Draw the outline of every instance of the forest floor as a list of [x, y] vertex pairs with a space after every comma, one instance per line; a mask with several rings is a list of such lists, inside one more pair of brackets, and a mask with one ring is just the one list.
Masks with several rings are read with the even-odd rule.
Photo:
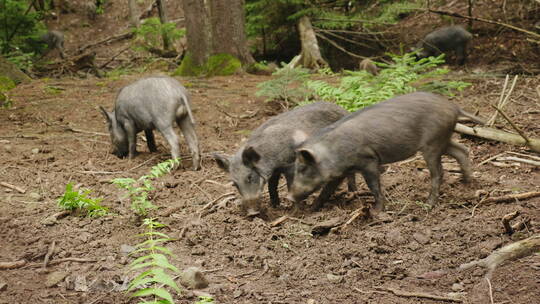
[[[175, 239], [165, 245], [176, 255], [170, 261], [181, 269], [196, 265], [204, 270], [210, 285], [201, 291], [185, 291], [176, 297], [178, 303], [193, 303], [201, 292], [213, 295], [218, 303], [311, 303], [380, 303], [437, 303], [441, 301], [393, 295], [388, 288], [409, 292], [421, 292], [441, 296], [460, 291], [467, 303], [490, 303], [489, 290], [482, 268], [430, 278], [432, 271], [451, 269], [470, 261], [485, 257], [499, 247], [534, 234], [540, 230], [540, 197], [503, 203], [482, 203], [481, 192], [496, 196], [540, 190], [540, 168], [520, 163], [483, 161], [502, 153], [531, 154], [526, 149], [490, 141], [456, 135], [456, 139], [468, 146], [474, 167], [475, 182], [467, 185], [460, 183], [454, 160], [444, 159], [445, 177], [439, 204], [430, 211], [423, 204], [428, 193], [429, 177], [422, 158], [400, 164], [392, 164], [382, 176], [389, 202], [389, 221], [379, 222], [360, 217], [340, 232], [319, 235], [311, 232], [314, 225], [331, 220], [344, 220], [373, 200], [370, 195], [350, 196], [343, 188], [320, 212], [298, 211], [285, 203], [276, 210], [268, 206], [268, 219], [244, 218], [237, 204], [237, 195], [228, 178], [215, 164], [209, 153], [217, 151], [233, 154], [250, 131], [279, 111], [279, 107], [254, 97], [257, 83], [267, 80], [268, 76], [237, 75], [228, 77], [178, 79], [190, 90], [203, 155], [202, 170], [193, 172], [188, 157], [179, 169], [155, 182], [157, 188], [150, 196], [159, 208], [154, 214], [157, 220], [168, 225], [163, 231]], [[0, 110], [0, 181], [22, 188], [25, 194], [0, 185], [0, 262], [26, 260], [25, 266], [0, 272], [0, 303], [136, 303], [121, 291], [122, 283], [134, 275], [125, 271], [132, 259], [121, 249], [141, 242], [135, 235], [142, 232], [122, 191], [109, 181], [117, 177], [139, 177], [148, 173], [151, 167], [169, 157], [169, 149], [161, 136], [157, 136], [159, 153], [149, 153], [145, 145], [139, 145], [140, 155], [133, 160], [119, 159], [110, 153], [110, 143], [104, 119], [96, 108], [100, 105], [110, 109], [118, 89], [143, 75], [131, 75], [118, 78], [39, 80], [17, 87], [12, 93], [15, 107]], [[527, 303], [540, 298], [540, 255], [534, 255], [498, 267], [491, 281], [493, 300], [497, 303]], [[538, 77], [520, 77], [505, 112], [530, 137], [540, 137], [540, 106], [535, 88], [540, 82]], [[115, 214], [100, 218], [85, 218], [73, 215], [54, 220], [50, 217], [59, 212], [56, 201], [63, 193], [68, 182], [93, 191], [91, 196], [104, 198], [103, 203]], [[474, 84], [452, 100], [467, 110], [488, 118], [493, 112], [490, 105], [498, 100], [504, 78], [479, 77], [470, 80]], [[520, 215], [513, 223], [529, 218], [529, 224], [511, 237], [505, 234], [501, 221], [503, 215], [519, 210]], [[44, 258], [54, 241], [55, 246], [48, 266], [43, 268]], [[291, 217], [274, 227], [271, 222], [285, 215]], [[363, 180], [358, 179], [359, 193], [368, 191]], [[85, 258], [86, 262], [68, 261], [53, 263], [66, 258]], [[510, 128], [500, 117], [496, 126]], [[182, 140], [182, 155], [190, 155]], [[202, 212], [202, 207], [211, 202], [212, 207]], [[235, 195], [217, 199], [230, 192]]]
[[[524, 148], [457, 134], [454, 138], [469, 147], [475, 179], [471, 184], [461, 184], [457, 163], [452, 159], [443, 159], [445, 173], [439, 204], [431, 210], [424, 208], [429, 188], [429, 174], [422, 158], [389, 165], [381, 179], [388, 199], [388, 219], [382, 222], [360, 216], [338, 233], [313, 233], [317, 224], [346, 220], [373, 201], [363, 180], [357, 175], [358, 195], [349, 195], [344, 187], [318, 212], [296, 210], [285, 202], [277, 209], [270, 207], [266, 196], [263, 203], [268, 209], [268, 218], [246, 218], [239, 210], [237, 192], [209, 154], [213, 152], [234, 153], [253, 129], [282, 110], [277, 106], [255, 97], [257, 83], [268, 80], [269, 76], [235, 75], [227, 77], [201, 78], [176, 78], [190, 90], [203, 157], [201, 171], [192, 171], [189, 157], [185, 157], [179, 169], [159, 179], [150, 197], [158, 208], [153, 214], [158, 221], [168, 225], [162, 230], [174, 239], [165, 245], [175, 254], [170, 262], [182, 270], [193, 265], [201, 268], [210, 284], [203, 290], [185, 290], [175, 297], [176, 303], [194, 303], [200, 294], [210, 294], [220, 303], [440, 303], [447, 301], [419, 297], [419, 293], [460, 298], [463, 303], [534, 303], [540, 296], [540, 255], [536, 254], [498, 266], [488, 286], [483, 267], [444, 275], [437, 271], [453, 269], [464, 263], [485, 257], [500, 247], [539, 233], [540, 229], [540, 197], [492, 204], [485, 198], [540, 191], [540, 168], [528, 164], [495, 160], [493, 156], [539, 157]], [[137, 303], [125, 294], [125, 283], [135, 275], [126, 271], [134, 258], [125, 254], [126, 250], [140, 242], [137, 235], [143, 231], [122, 191], [109, 182], [118, 177], [137, 178], [148, 173], [151, 167], [169, 158], [169, 149], [161, 135], [156, 136], [159, 152], [150, 154], [142, 139], [138, 150], [142, 153], [133, 160], [119, 159], [110, 153], [110, 141], [106, 125], [98, 106], [110, 109], [120, 88], [144, 76], [135, 74], [102, 78], [44, 78], [20, 85], [10, 92], [14, 107], [0, 110], [0, 182], [18, 187], [21, 191], [0, 185], [0, 262], [26, 261], [25, 265], [0, 271], [0, 303], [79, 303], [84, 304], [117, 303]], [[467, 66], [453, 68], [455, 77], [474, 84], [451, 100], [466, 110], [490, 118], [503, 86], [505, 72], [533, 75], [538, 71], [538, 49], [516, 32], [478, 23]], [[82, 1], [73, 1], [76, 11], [50, 22], [49, 27], [65, 31], [67, 54], [74, 55], [79, 47], [124, 32], [127, 28], [127, 9], [123, 1], [107, 1], [106, 14], [91, 22], [81, 11]], [[505, 111], [512, 121], [531, 137], [540, 138], [540, 76], [520, 76]], [[100, 197], [113, 214], [100, 218], [87, 218], [69, 215], [55, 219], [60, 210], [56, 202], [70, 182], [78, 187], [92, 190], [91, 197]], [[399, 41], [410, 44], [446, 20], [433, 15], [419, 15], [408, 18], [394, 28], [401, 32]], [[131, 42], [125, 40], [119, 43], [98, 45], [96, 62], [101, 66]], [[504, 216], [517, 210], [520, 214], [512, 223], [527, 222], [525, 228], [510, 236], [506, 234], [501, 221]], [[142, 65], [136, 52], [128, 50], [109, 66]], [[488, 0], [478, 1], [475, 13], [485, 17], [501, 8]], [[182, 17], [178, 1], [169, 1], [172, 19]], [[495, 126], [512, 131], [510, 125], [499, 116]], [[463, 1], [451, 9], [466, 14]], [[186, 144], [181, 140], [182, 155], [189, 155]], [[509, 1], [517, 10], [523, 9], [519, 1]], [[403, 292], [416, 293], [416, 297], [403, 296]]]

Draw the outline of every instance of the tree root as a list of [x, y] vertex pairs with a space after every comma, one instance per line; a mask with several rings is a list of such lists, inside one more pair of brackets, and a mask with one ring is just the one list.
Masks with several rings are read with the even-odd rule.
[[486, 274], [486, 278], [490, 279], [496, 267], [505, 262], [522, 258], [530, 255], [536, 252], [540, 251], [540, 233], [523, 240], [509, 244], [495, 251], [485, 258], [460, 265], [458, 271], [467, 270], [475, 266], [483, 267], [488, 269], [488, 273]]

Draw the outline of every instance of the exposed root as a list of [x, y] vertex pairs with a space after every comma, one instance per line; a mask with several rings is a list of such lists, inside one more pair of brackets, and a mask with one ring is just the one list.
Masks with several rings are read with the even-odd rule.
[[0, 262], [0, 270], [13, 269], [19, 268], [25, 266], [27, 262], [25, 261], [27, 260], [18, 260], [20, 261], [6, 262]]
[[460, 271], [469, 269], [475, 266], [483, 267], [488, 269], [488, 273], [486, 274], [486, 278], [491, 278], [492, 275], [497, 266], [505, 262], [522, 258], [530, 255], [536, 252], [540, 251], [540, 234], [538, 234], [528, 238], [505, 246], [495, 251], [485, 258], [460, 265], [458, 270]]
[[376, 287], [376, 289], [390, 292], [397, 296], [406, 297], [424, 298], [429, 299], [441, 301], [458, 302], [460, 303], [463, 302], [463, 297], [459, 294], [455, 294], [451, 293], [444, 296], [437, 295], [421, 292], [409, 292], [396, 289], [392, 288]]
[[496, 197], [489, 197], [484, 200], [483, 203], [501, 203], [519, 200], [524, 200], [540, 196], [540, 191], [531, 191], [533, 192], [528, 192], [508, 195]]

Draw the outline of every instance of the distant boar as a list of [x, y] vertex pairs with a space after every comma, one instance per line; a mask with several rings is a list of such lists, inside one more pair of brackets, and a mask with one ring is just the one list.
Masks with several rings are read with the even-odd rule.
[[450, 140], [459, 115], [464, 115], [478, 122], [476, 117], [463, 111], [457, 106], [440, 96], [430, 93], [416, 92], [391, 99], [355, 112], [318, 131], [301, 144], [296, 151], [294, 178], [289, 197], [295, 201], [301, 201], [323, 185], [335, 187], [343, 177], [357, 171], [362, 174], [375, 199], [375, 211], [384, 210], [384, 197], [381, 193], [380, 180], [380, 165], [387, 164], [403, 160], [414, 155], [417, 151], [421, 151], [429, 169], [431, 177], [431, 190], [427, 201], [431, 206], [437, 202], [442, 177], [441, 156], [445, 154], [451, 156], [457, 160], [462, 170], [464, 181], [470, 180], [471, 172], [467, 149], [460, 144]]
[[359, 67], [360, 70], [364, 70], [370, 73], [375, 76], [378, 75], [378, 69], [374, 62], [368, 58], [365, 58], [360, 62]]
[[[259, 213], [259, 202], [267, 182], [272, 206], [276, 208], [279, 204], [277, 187], [280, 175], [284, 175], [289, 187], [294, 179], [293, 165], [295, 158], [295, 142], [300, 142], [315, 131], [336, 121], [348, 114], [346, 110], [332, 103], [322, 102], [316, 102], [278, 115], [268, 120], [254, 131], [244, 145], [232, 156], [217, 154], [213, 155], [219, 167], [229, 173], [234, 185], [238, 190], [242, 199], [242, 208], [250, 215], [255, 215]], [[349, 191], [355, 191], [354, 175], [349, 180]]]
[[123, 88], [118, 94], [113, 112], [107, 112], [103, 107], [99, 107], [107, 122], [113, 146], [113, 153], [119, 157], [129, 156], [130, 159], [136, 156], [136, 134], [141, 131], [145, 132], [148, 147], [151, 152], [157, 151], [152, 130], [156, 129], [165, 137], [171, 148], [172, 158], [180, 157], [178, 137], [173, 128], [175, 122], [180, 128], [185, 138], [191, 152], [194, 170], [198, 170], [200, 166], [200, 156], [198, 140], [194, 128], [194, 120], [187, 91], [177, 80], [169, 77], [149, 77], [137, 81]]
[[41, 36], [39, 40], [42, 42], [47, 44], [47, 50], [43, 53], [42, 57], [48, 54], [51, 50], [56, 49], [58, 50], [62, 59], [66, 58], [65, 57], [64, 48], [64, 35], [61, 31], [51, 30]]
[[470, 33], [461, 26], [449, 26], [440, 28], [426, 35], [425, 38], [418, 42], [417, 47], [422, 49], [418, 54], [419, 59], [420, 58], [439, 55], [444, 52], [448, 56], [448, 51], [455, 51], [458, 63], [462, 65], [466, 62], [467, 52], [466, 48], [469, 42], [472, 38], [472, 34]]

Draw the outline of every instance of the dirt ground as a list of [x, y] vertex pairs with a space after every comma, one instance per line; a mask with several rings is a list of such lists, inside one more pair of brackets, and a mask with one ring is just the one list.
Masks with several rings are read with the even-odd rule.
[[[423, 160], [419, 159], [400, 164], [391, 164], [382, 178], [389, 201], [389, 221], [381, 222], [359, 217], [340, 233], [312, 234], [313, 225], [329, 220], [350, 218], [354, 211], [373, 201], [363, 180], [358, 178], [359, 196], [350, 196], [344, 188], [319, 212], [297, 211], [284, 204], [275, 210], [268, 205], [268, 219], [244, 218], [235, 199], [217, 198], [235, 190], [208, 154], [215, 151], [233, 153], [251, 130], [279, 111], [278, 107], [254, 97], [257, 83], [267, 80], [267, 76], [239, 75], [207, 79], [194, 78], [179, 79], [190, 90], [203, 154], [202, 171], [192, 171], [189, 158], [184, 161], [181, 168], [156, 182], [157, 190], [152, 193], [153, 202], [161, 208], [154, 213], [157, 220], [169, 226], [162, 231], [177, 239], [165, 244], [175, 255], [170, 262], [182, 269], [192, 266], [200, 267], [210, 283], [209, 287], [198, 291], [186, 290], [175, 298], [178, 303], [194, 303], [198, 294], [210, 293], [218, 303], [438, 303], [442, 301], [391, 294], [386, 288], [444, 296], [452, 292], [462, 292], [466, 303], [490, 303], [489, 290], [482, 267], [429, 279], [433, 271], [451, 269], [470, 261], [485, 257], [495, 249], [537, 233], [540, 229], [540, 198], [502, 203], [481, 203], [480, 191], [495, 196], [540, 190], [539, 168], [523, 163], [482, 161], [504, 152], [531, 154], [524, 148], [457, 135], [457, 139], [469, 147], [476, 181], [466, 186], [460, 183], [456, 162], [444, 159], [445, 177], [439, 205], [428, 211], [422, 203], [427, 196], [429, 177]], [[27, 260], [26, 266], [0, 272], [0, 303], [136, 303], [120, 291], [123, 283], [133, 275], [126, 272], [127, 266], [133, 259], [122, 252], [121, 245], [136, 245], [142, 229], [135, 220], [123, 192], [108, 181], [117, 177], [138, 177], [147, 173], [152, 166], [168, 158], [169, 149], [161, 136], [157, 136], [159, 153], [149, 153], [145, 145], [139, 145], [140, 156], [132, 160], [119, 159], [112, 155], [104, 119], [96, 108], [100, 105], [110, 109], [118, 89], [142, 76], [133, 75], [112, 79], [86, 79], [37, 80], [13, 90], [14, 108], [0, 110], [0, 181], [25, 189], [25, 194], [0, 186], [0, 262]], [[494, 303], [531, 303], [540, 298], [540, 256], [536, 254], [498, 267], [491, 282]], [[506, 111], [510, 118], [531, 137], [540, 137], [540, 106], [535, 88], [540, 84], [540, 77], [519, 78]], [[70, 215], [54, 221], [49, 218], [60, 210], [55, 203], [68, 182], [93, 190], [92, 197], [102, 197], [114, 215], [92, 219]], [[452, 100], [467, 110], [488, 118], [493, 113], [489, 105], [498, 99], [504, 78], [475, 78], [474, 85]], [[502, 216], [518, 210], [521, 214], [513, 223], [529, 218], [529, 224], [511, 237], [505, 234], [501, 222]], [[43, 268], [44, 258], [53, 241], [56, 245], [48, 266]], [[293, 217], [273, 227], [271, 222], [285, 214]], [[69, 257], [85, 260], [53, 263]], [[499, 119], [497, 125], [510, 129], [505, 120]], [[210, 212], [199, 211], [212, 201]], [[182, 155], [190, 155], [182, 141]]]

